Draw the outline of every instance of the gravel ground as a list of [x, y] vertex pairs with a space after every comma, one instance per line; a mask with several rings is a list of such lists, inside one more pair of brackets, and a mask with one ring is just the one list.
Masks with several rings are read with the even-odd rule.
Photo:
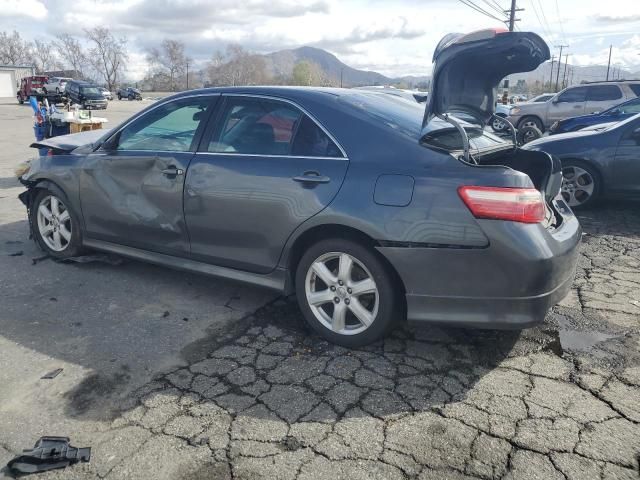
[[[495, 479], [637, 479], [640, 447], [640, 216], [637, 204], [607, 203], [580, 216], [585, 232], [574, 290], [540, 327], [520, 332], [479, 331], [436, 327], [418, 328], [400, 327], [388, 338], [360, 351], [328, 345], [305, 328], [295, 302], [258, 289], [130, 262], [115, 266], [101, 264], [63, 265], [47, 261], [31, 265], [40, 254], [27, 237], [24, 212], [14, 198], [20, 190], [7, 173], [13, 161], [6, 151], [22, 152], [4, 137], [0, 157], [0, 219], [0, 465], [44, 434], [69, 435], [76, 446], [93, 446], [92, 462], [38, 476], [43, 479], [143, 478], [164, 479]], [[17, 106], [0, 105], [0, 124], [20, 111]], [[61, 366], [65, 371], [53, 380], [40, 380], [42, 374]], [[127, 102], [113, 103], [114, 116], [134, 107]], [[20, 129], [28, 128], [29, 122], [21, 119]]]

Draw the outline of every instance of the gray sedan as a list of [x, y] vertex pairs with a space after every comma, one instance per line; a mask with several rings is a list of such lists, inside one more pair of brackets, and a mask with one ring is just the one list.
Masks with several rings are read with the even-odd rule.
[[560, 196], [561, 168], [547, 153], [520, 150], [483, 130], [494, 108], [493, 88], [505, 74], [533, 69], [549, 57], [548, 47], [536, 34], [486, 32], [446, 37], [436, 49], [433, 87], [427, 108], [382, 93], [342, 89], [267, 87], [216, 88], [185, 92], [160, 101], [98, 139], [95, 132], [51, 139], [34, 145], [52, 152], [34, 161], [20, 179], [29, 189], [22, 194], [35, 238], [48, 255], [62, 258], [78, 255], [84, 248], [107, 251], [141, 260], [270, 287], [286, 293], [296, 293], [303, 316], [315, 330], [330, 341], [347, 346], [360, 346], [376, 340], [405, 317], [414, 322], [444, 322], [454, 325], [496, 328], [523, 328], [542, 321], [548, 309], [566, 294], [572, 283], [581, 226]]

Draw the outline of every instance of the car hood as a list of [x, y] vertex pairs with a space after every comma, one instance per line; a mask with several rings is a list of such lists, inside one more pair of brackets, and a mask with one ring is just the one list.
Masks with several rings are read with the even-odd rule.
[[510, 32], [502, 30], [483, 30], [467, 34], [449, 34], [440, 41], [434, 52], [432, 85], [423, 121], [423, 128], [437, 115], [448, 114], [456, 116], [461, 112], [474, 115], [481, 124], [486, 124], [493, 115], [496, 101], [495, 93], [500, 81], [508, 75], [521, 72], [531, 71], [550, 58], [549, 48], [541, 37], [532, 32]]
[[84, 146], [91, 146], [97, 143], [103, 137], [107, 136], [111, 130], [95, 130], [60, 136], [54, 137], [40, 141], [31, 144], [30, 147], [35, 148], [48, 148], [53, 150], [55, 154], [69, 153], [79, 147]]

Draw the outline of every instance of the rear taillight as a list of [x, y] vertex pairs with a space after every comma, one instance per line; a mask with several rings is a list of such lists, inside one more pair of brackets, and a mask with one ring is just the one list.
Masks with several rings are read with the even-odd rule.
[[462, 186], [457, 189], [460, 197], [476, 218], [504, 220], [526, 223], [541, 223], [545, 217], [545, 204], [541, 193], [533, 188], [514, 188], [471, 186]]

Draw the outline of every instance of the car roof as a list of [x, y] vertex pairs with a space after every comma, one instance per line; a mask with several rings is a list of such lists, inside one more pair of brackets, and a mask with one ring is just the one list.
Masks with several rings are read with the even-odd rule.
[[313, 87], [291, 86], [237, 86], [235, 87], [214, 87], [191, 90], [178, 93], [172, 97], [175, 98], [185, 96], [209, 94], [245, 94], [271, 96], [281, 96], [285, 98], [291, 97], [302, 98], [325, 98], [329, 96], [337, 97], [351, 95], [380, 95], [384, 93], [374, 90], [341, 88], [335, 87]]

